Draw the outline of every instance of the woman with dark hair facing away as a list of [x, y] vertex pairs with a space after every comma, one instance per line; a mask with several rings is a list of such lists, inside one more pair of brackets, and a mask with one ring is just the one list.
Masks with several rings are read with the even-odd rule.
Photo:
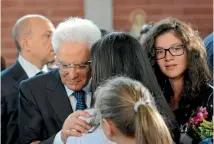
[[140, 82], [126, 77], [116, 77], [112, 79], [109, 79], [104, 83], [96, 90], [95, 95], [96, 99], [95, 106], [100, 116], [102, 128], [106, 136], [112, 141], [118, 144], [172, 144], [172, 139], [169, 131], [162, 117], [157, 110], [154, 102], [153, 97], [147, 88], [143, 86]]
[[120, 75], [126, 76], [133, 79], [140, 81], [144, 86], [148, 88], [154, 98], [156, 104], [159, 111], [165, 118], [166, 123], [173, 134], [173, 138], [176, 142], [179, 138], [178, 130], [177, 127], [177, 123], [172, 112], [168, 106], [160, 88], [159, 87], [148, 58], [145, 52], [142, 48], [140, 44], [136, 39], [129, 35], [125, 33], [118, 32], [114, 32], [105, 36], [96, 43], [94, 45], [91, 52], [92, 56], [92, 82], [91, 80], [92, 88], [92, 94], [100, 84], [103, 81], [113, 76]]
[[[125, 76], [131, 78], [140, 82], [150, 91], [153, 98], [156, 104], [158, 110], [163, 117], [170, 131], [175, 142], [178, 142], [180, 134], [178, 130], [177, 122], [163, 95], [161, 90], [158, 85], [158, 83], [153, 72], [152, 67], [147, 56], [145, 52], [142, 48], [138, 40], [129, 35], [125, 33], [117, 32], [112, 32], [114, 33], [107, 34], [92, 46], [91, 54], [92, 60], [92, 66], [91, 64], [92, 72], [92, 77], [91, 84], [92, 94], [94, 97], [94, 93], [98, 86], [100, 86], [103, 81], [113, 76], [119, 76], [117, 75]], [[97, 132], [96, 131], [91, 134], [84, 135], [85, 139], [89, 139], [90, 135], [94, 135], [92, 134]], [[70, 137], [71, 141], [69, 142], [71, 143], [75, 141], [75, 139]], [[96, 97], [95, 100], [96, 102]]]
[[[208, 118], [205, 120], [211, 120], [213, 112], [213, 89], [209, 82], [211, 79], [210, 73], [206, 61], [206, 51], [204, 47], [203, 42], [197, 31], [195, 31], [188, 25], [176, 19], [172, 18], [168, 18], [156, 23], [153, 27], [149, 32], [142, 46], [146, 49], [149, 56], [159, 83], [162, 89], [170, 107], [173, 111], [179, 124], [181, 132], [186, 135], [187, 134], [191, 136], [192, 134], [186, 126], [191, 124], [193, 119], [201, 114], [195, 116], [201, 108], [206, 108], [205, 117], [206, 118], [208, 112]], [[201, 140], [200, 136], [189, 138], [188, 141], [192, 141], [192, 143], [197, 143]], [[199, 122], [197, 119], [197, 123]]]

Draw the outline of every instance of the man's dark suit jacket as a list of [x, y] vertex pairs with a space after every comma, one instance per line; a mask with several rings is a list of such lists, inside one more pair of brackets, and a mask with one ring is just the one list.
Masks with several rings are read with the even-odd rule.
[[63, 84], [62, 84], [58, 69], [57, 69], [48, 73], [34, 77], [22, 82], [20, 85], [20, 91], [19, 112], [19, 116], [18, 118], [20, 134], [21, 144], [28, 144], [31, 142], [39, 140], [43, 143], [52, 143], [54, 139], [56, 134], [62, 129], [63, 124], [65, 120], [73, 111], [68, 97]]
[[16, 61], [16, 63], [10, 67], [1, 72], [1, 143], [4, 144], [14, 144], [19, 143], [18, 120], [17, 122], [18, 114], [18, 103], [19, 93], [18, 88], [21, 81], [27, 79], [28, 77], [24, 70], [18, 61]]

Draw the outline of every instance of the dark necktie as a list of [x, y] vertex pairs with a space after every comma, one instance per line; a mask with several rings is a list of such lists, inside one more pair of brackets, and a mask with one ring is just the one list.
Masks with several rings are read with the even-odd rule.
[[76, 110], [85, 110], [87, 107], [85, 101], [85, 91], [81, 90], [82, 91], [77, 91], [73, 92], [72, 96], [73, 95], [74, 97], [75, 95], [76, 101], [77, 99]]
[[43, 73], [45, 72], [41, 71], [37, 73], [36, 76], [38, 75], [45, 74]]

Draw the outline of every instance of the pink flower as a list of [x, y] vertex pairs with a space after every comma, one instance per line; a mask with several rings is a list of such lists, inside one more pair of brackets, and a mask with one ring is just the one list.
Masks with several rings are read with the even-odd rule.
[[203, 116], [205, 120], [208, 116], [208, 112], [205, 112], [203, 115]]
[[199, 119], [198, 117], [194, 117], [193, 120], [193, 121], [196, 125], [197, 123], [198, 125]]
[[199, 108], [198, 108], [194, 116], [190, 118], [188, 122], [186, 123], [188, 127], [195, 127], [195, 126], [200, 124], [204, 120], [208, 117], [208, 113], [206, 109], [206, 106], [205, 108], [201, 107]]
[[197, 113], [197, 118], [200, 120], [198, 121], [203, 121], [204, 117], [203, 118], [203, 114], [204, 113], [201, 112]]
[[205, 107], [202, 109], [203, 113], [207, 112], [206, 107]]
[[198, 112], [202, 112], [202, 114], [204, 110], [201, 106], [198, 111]]

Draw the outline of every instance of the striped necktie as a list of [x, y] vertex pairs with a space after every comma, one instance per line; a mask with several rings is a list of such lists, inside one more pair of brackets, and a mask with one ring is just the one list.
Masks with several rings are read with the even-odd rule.
[[74, 95], [77, 101], [76, 108], [76, 110], [85, 110], [87, 107], [85, 101], [85, 91], [81, 90], [82, 91], [76, 91], [72, 93], [73, 97]]

